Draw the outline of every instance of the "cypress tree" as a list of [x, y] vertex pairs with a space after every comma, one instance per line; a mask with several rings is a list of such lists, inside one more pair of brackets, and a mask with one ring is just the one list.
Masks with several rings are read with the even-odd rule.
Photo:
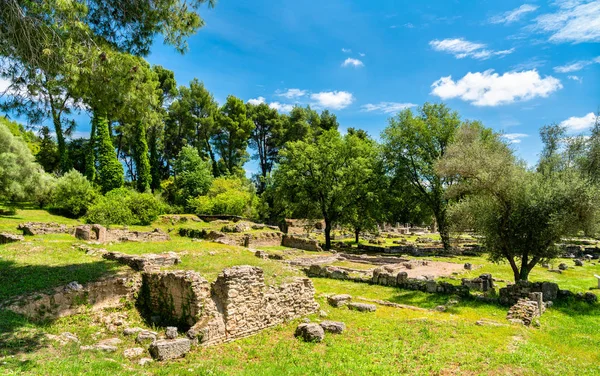
[[85, 160], [85, 176], [90, 182], [94, 182], [96, 177], [96, 164], [95, 141], [97, 125], [97, 113], [94, 109], [91, 124], [91, 128], [89, 141], [87, 147], [87, 152]]
[[145, 192], [149, 190], [151, 181], [150, 164], [148, 153], [148, 146], [146, 138], [146, 130], [144, 125], [141, 121], [137, 121], [134, 130], [135, 142], [134, 140], [133, 156], [136, 167], [136, 176], [137, 174], [136, 187], [139, 192]]
[[111, 139], [108, 120], [105, 112], [95, 112], [94, 115], [96, 118], [96, 129], [98, 141], [98, 177], [102, 192], [105, 193], [113, 189], [121, 187], [124, 183], [124, 174], [123, 167], [119, 161]]

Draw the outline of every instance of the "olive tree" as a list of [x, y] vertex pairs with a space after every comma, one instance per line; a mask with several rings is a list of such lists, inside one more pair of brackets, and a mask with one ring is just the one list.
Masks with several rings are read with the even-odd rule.
[[441, 176], [459, 181], [447, 191], [447, 196], [459, 199], [449, 210], [451, 221], [455, 229], [471, 228], [483, 236], [483, 243], [492, 261], [507, 260], [513, 271], [515, 282], [527, 280], [532, 269], [538, 264], [558, 256], [560, 252], [555, 244], [564, 236], [587, 230], [595, 224], [597, 212], [595, 206], [597, 191], [575, 171], [563, 171], [550, 176], [527, 169], [525, 163], [517, 159], [510, 148], [499, 136], [477, 124], [468, 124], [461, 127], [454, 142], [448, 149], [445, 156], [436, 166]]

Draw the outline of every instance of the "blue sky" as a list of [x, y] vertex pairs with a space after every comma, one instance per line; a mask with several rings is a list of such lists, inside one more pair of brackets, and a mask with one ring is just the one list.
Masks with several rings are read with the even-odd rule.
[[516, 152], [530, 163], [535, 163], [541, 146], [537, 131], [543, 125], [563, 122], [571, 127], [573, 133], [585, 132], [592, 123], [591, 113], [597, 111], [600, 104], [600, 1], [428, 1], [343, 1], [339, 0], [271, 1], [257, 0], [248, 2], [221, 0], [213, 10], [201, 10], [207, 25], [189, 40], [189, 52], [181, 56], [168, 46], [157, 43], [148, 59], [152, 64], [161, 64], [175, 72], [178, 83], [185, 84], [195, 77], [201, 79], [221, 104], [229, 93], [246, 100], [264, 101], [284, 111], [295, 103], [334, 110], [343, 129], [358, 126], [377, 138], [396, 109], [427, 102], [445, 102], [465, 119], [476, 119], [513, 139]]
[[[342, 131], [350, 127], [360, 128], [377, 138], [391, 116], [401, 109], [429, 102], [445, 102], [465, 119], [479, 120], [511, 140], [518, 155], [533, 166], [541, 149], [538, 131], [544, 124], [563, 123], [572, 135], [588, 132], [600, 107], [600, 0], [514, 1], [467, 1], [449, 0], [427, 1], [305, 0], [253, 1], [219, 0], [215, 9], [200, 9], [206, 26], [188, 40], [189, 50], [184, 56], [164, 44], [159, 37], [147, 59], [174, 71], [179, 85], [186, 85], [195, 77], [202, 81], [220, 103], [230, 94], [255, 103], [263, 101], [285, 113], [295, 104], [331, 109], [337, 115]], [[89, 118], [84, 114], [76, 117], [78, 124], [74, 137], [86, 137], [89, 132]], [[256, 171], [256, 164], [251, 161], [245, 166], [248, 174]], [[0, 79], [0, 90], [8, 84]]]

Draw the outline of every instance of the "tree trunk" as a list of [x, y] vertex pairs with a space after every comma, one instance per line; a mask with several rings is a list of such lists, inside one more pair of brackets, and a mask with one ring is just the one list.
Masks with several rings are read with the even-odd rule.
[[438, 230], [440, 235], [444, 250], [446, 253], [450, 253], [451, 249], [450, 237], [448, 228], [445, 216], [445, 212], [436, 214], [436, 221], [438, 225]]
[[356, 228], [358, 229], [355, 229], [355, 243], [357, 243], [358, 245], [359, 241], [360, 229]]
[[329, 219], [325, 218], [325, 248], [328, 250], [332, 249], [331, 248], [331, 224]]
[[59, 156], [59, 171], [63, 173], [67, 172], [70, 168], [69, 163], [68, 152], [66, 147], [66, 143], [59, 117], [53, 113], [53, 122], [57, 141]]

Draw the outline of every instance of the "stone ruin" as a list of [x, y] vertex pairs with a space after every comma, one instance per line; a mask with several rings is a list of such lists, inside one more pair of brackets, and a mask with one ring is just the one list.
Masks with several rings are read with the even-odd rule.
[[507, 314], [507, 318], [510, 322], [522, 324], [526, 326], [534, 325], [539, 326], [539, 322], [536, 320], [545, 312], [545, 305], [543, 301], [543, 293], [539, 292], [531, 292], [527, 298], [520, 298], [509, 310]]
[[49, 293], [43, 294], [39, 293], [16, 299], [1, 307], [23, 315], [35, 321], [53, 320], [62, 317], [78, 314], [82, 308], [90, 307], [94, 311], [109, 308], [116, 308], [122, 306], [124, 300], [133, 301], [141, 285], [141, 277], [137, 274], [124, 273], [113, 277], [102, 279], [82, 285], [76, 282], [72, 282], [62, 287], [55, 288]]
[[520, 299], [524, 298], [528, 299], [531, 293], [537, 292], [542, 294], [542, 298], [544, 302], [557, 300], [559, 293], [559, 288], [558, 284], [550, 282], [535, 282], [520, 281], [520, 282], [504, 287], [499, 290], [499, 300], [501, 304], [510, 305], [516, 304]]
[[195, 239], [201, 239], [208, 240], [223, 244], [248, 247], [269, 246], [278, 246], [282, 244], [282, 235], [281, 231], [267, 232], [247, 233], [243, 234], [237, 233], [226, 233], [221, 231], [217, 231], [204, 229], [194, 229], [181, 227], [178, 235]]
[[138, 305], [141, 311], [163, 325], [176, 325], [182, 328], [189, 328], [187, 334], [189, 338], [204, 345], [209, 345], [226, 342], [253, 334], [263, 329], [315, 312], [320, 307], [314, 300], [315, 289], [309, 278], [300, 278], [292, 282], [276, 286], [265, 286], [263, 272], [259, 267], [237, 266], [224, 270], [212, 284], [195, 272], [187, 271], [142, 273], [143, 282]]
[[0, 233], [0, 244], [5, 244], [22, 241], [24, 240], [24, 237], [20, 235], [13, 234], [7, 233]]
[[22, 231], [24, 235], [36, 235], [59, 234], [69, 234], [73, 235], [75, 233], [75, 229], [73, 226], [69, 226], [62, 224], [55, 223], [35, 222], [26, 222], [28, 223], [19, 224], [18, 229]]
[[107, 229], [103, 226], [96, 224], [92, 225], [84, 225], [76, 227], [74, 233], [75, 237], [81, 240], [102, 242], [119, 241], [166, 241], [170, 240], [170, 236], [168, 234], [157, 228], [150, 232], [136, 231], [132, 231], [124, 229]]
[[466, 286], [471, 290], [486, 292], [490, 291], [494, 288], [493, 279], [491, 274], [482, 274], [477, 278], [471, 279], [463, 278], [461, 281], [462, 286]]
[[282, 241], [281, 245], [292, 248], [295, 248], [303, 250], [321, 252], [323, 251], [317, 240], [295, 236], [289, 235], [284, 235]]
[[129, 255], [117, 252], [105, 252], [102, 256], [104, 259], [116, 261], [129, 267], [136, 271], [147, 271], [164, 266], [169, 266], [181, 263], [181, 259], [176, 253], [172, 252], [161, 254]]

